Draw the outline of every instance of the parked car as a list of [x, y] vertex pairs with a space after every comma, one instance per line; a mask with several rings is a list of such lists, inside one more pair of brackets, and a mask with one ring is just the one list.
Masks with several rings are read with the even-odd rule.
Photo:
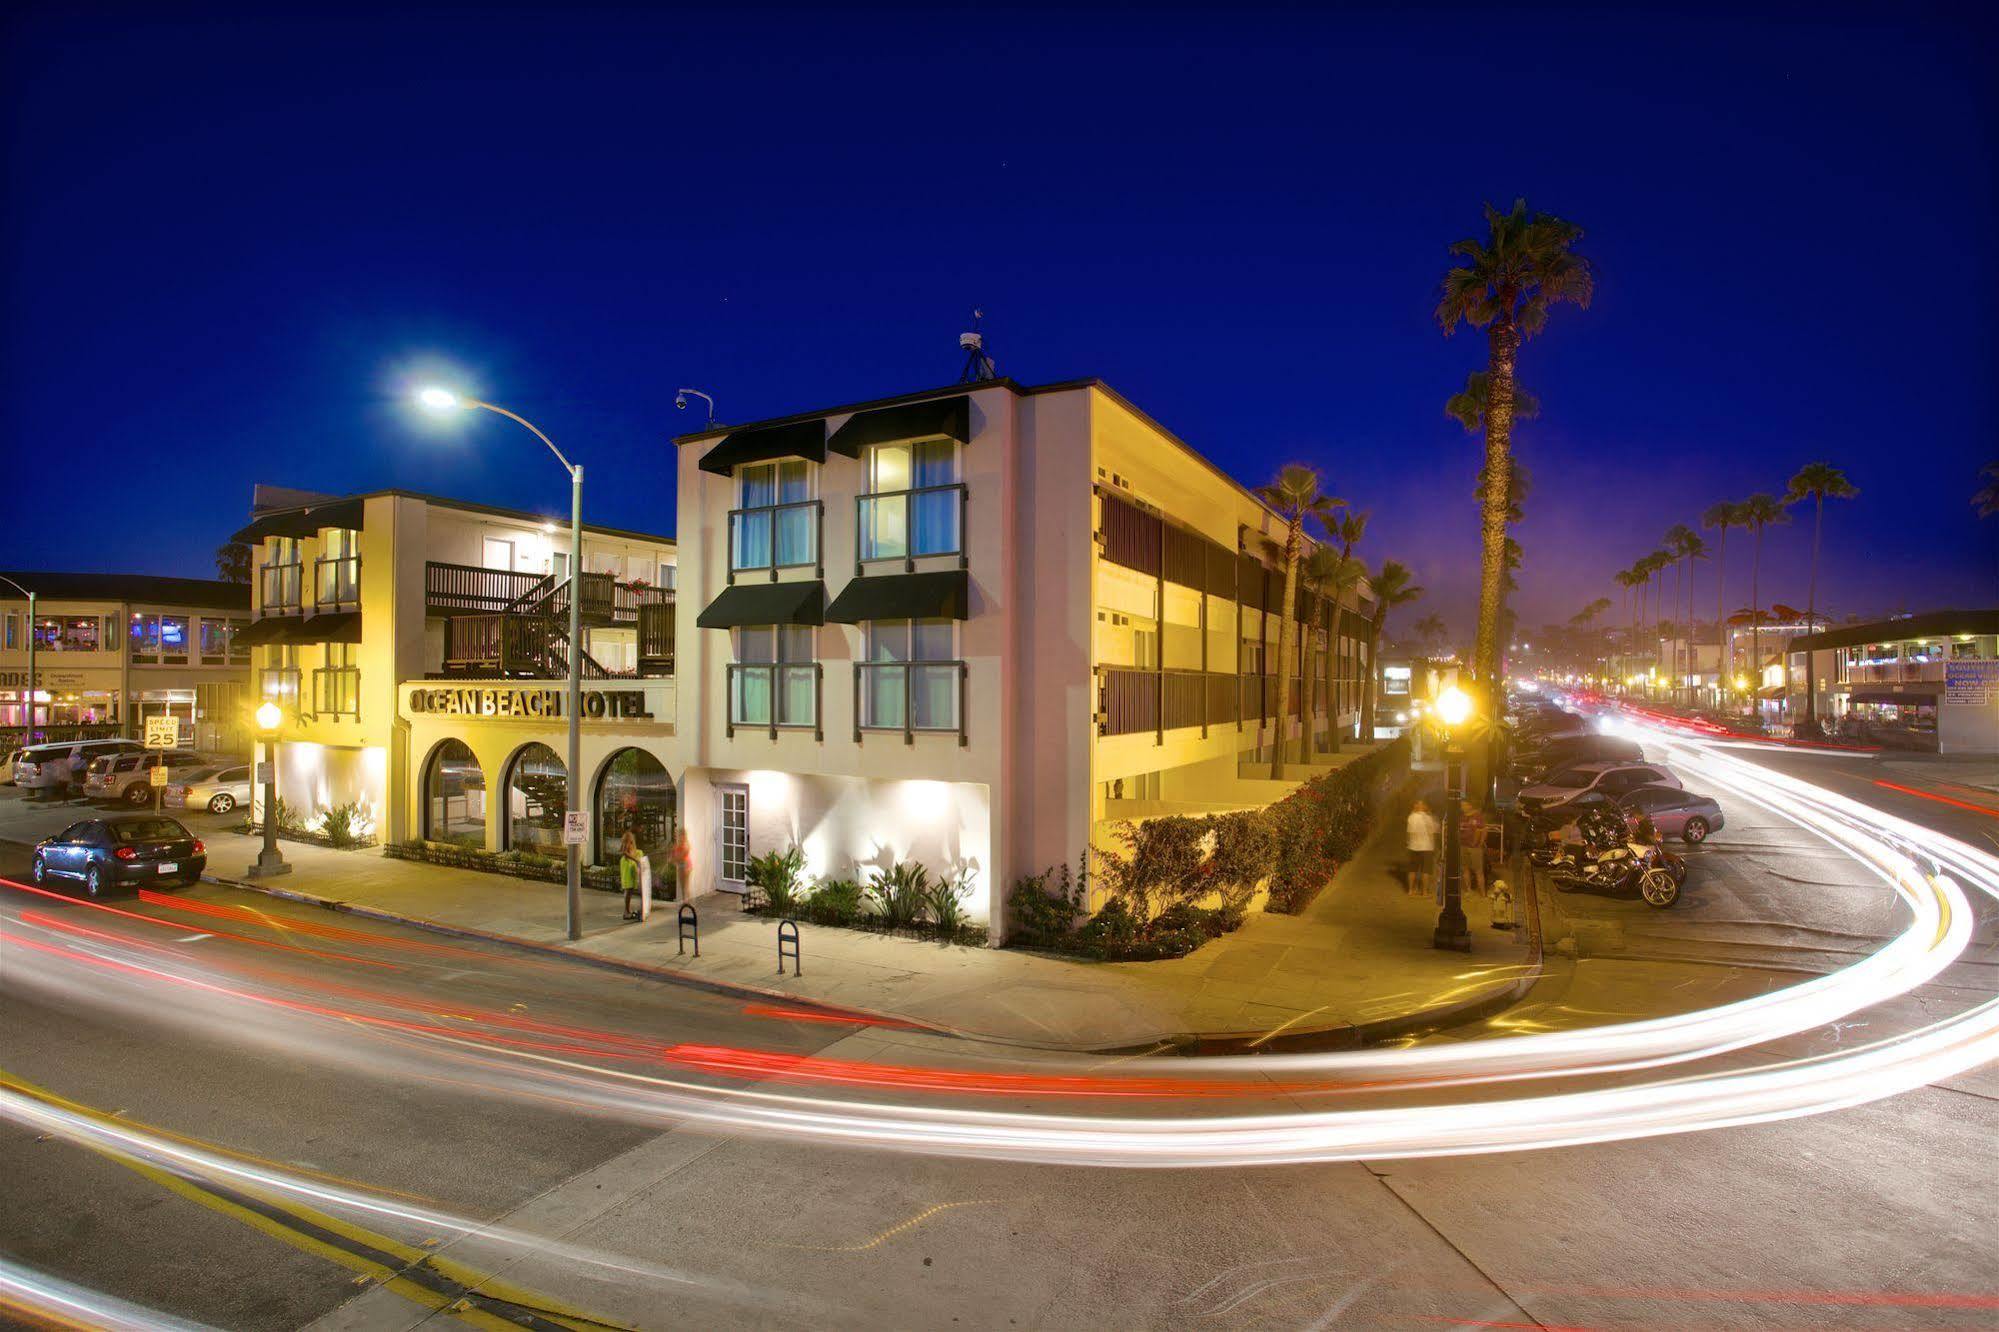
[[148, 814], [116, 814], [79, 822], [36, 844], [31, 858], [31, 878], [38, 886], [60, 877], [82, 882], [89, 896], [100, 897], [116, 884], [172, 882], [194, 883], [206, 867], [205, 845], [175, 819]]
[[213, 813], [226, 814], [241, 806], [248, 806], [252, 797], [252, 769], [246, 765], [191, 771], [168, 784], [163, 802], [170, 808], [205, 808]]
[[1584, 792], [1598, 792], [1616, 798], [1645, 785], [1660, 784], [1678, 788], [1680, 780], [1662, 765], [1621, 762], [1595, 762], [1576, 765], [1549, 773], [1540, 783], [1521, 789], [1517, 799], [1522, 810], [1530, 814], [1571, 801]]
[[1618, 798], [1620, 803], [1629, 811], [1649, 817], [1661, 837], [1678, 836], [1688, 844], [1698, 844], [1725, 825], [1721, 807], [1710, 797], [1669, 785], [1646, 785], [1637, 788]]
[[107, 754], [143, 752], [143, 747], [138, 741], [127, 739], [96, 739], [53, 743], [29, 747], [15, 767], [15, 784], [23, 789], [66, 793], [69, 787], [80, 785], [91, 760]]
[[82, 790], [87, 797], [98, 800], [123, 800], [135, 806], [147, 803], [152, 799], [150, 771], [164, 761], [171, 775], [176, 769], [193, 770], [206, 762], [200, 754], [189, 750], [148, 751], [105, 755], [93, 760], [84, 779]]
[[1516, 760], [1516, 768], [1523, 778], [1530, 779], [1568, 767], [1588, 762], [1642, 762], [1645, 758], [1642, 747], [1636, 742], [1620, 737], [1599, 733], [1553, 739], [1521, 752]]
[[15, 769], [26, 753], [26, 748], [17, 747], [7, 753], [4, 766], [0, 766], [0, 784], [11, 785], [15, 784]]

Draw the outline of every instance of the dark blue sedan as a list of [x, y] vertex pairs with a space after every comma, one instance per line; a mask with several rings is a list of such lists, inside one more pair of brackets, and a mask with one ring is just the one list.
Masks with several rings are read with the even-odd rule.
[[82, 882], [90, 897], [102, 896], [112, 885], [171, 882], [186, 885], [197, 881], [206, 865], [205, 845], [174, 819], [150, 815], [117, 815], [78, 822], [34, 846], [30, 877], [39, 886], [59, 877]]

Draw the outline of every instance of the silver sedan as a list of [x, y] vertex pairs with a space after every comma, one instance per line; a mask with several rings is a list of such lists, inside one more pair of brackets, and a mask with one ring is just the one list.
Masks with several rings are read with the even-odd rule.
[[1662, 837], [1675, 836], [1690, 844], [1702, 843], [1711, 833], [1725, 827], [1721, 806], [1712, 798], [1695, 792], [1664, 785], [1645, 785], [1620, 797], [1620, 802], [1629, 812], [1646, 814]]

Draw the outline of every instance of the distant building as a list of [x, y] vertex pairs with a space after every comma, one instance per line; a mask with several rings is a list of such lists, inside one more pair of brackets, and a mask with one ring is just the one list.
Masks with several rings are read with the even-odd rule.
[[1806, 717], [1808, 681], [1817, 688], [1817, 719], [1831, 734], [1892, 748], [1931, 752], [1999, 754], [1999, 608], [1971, 611], [1943, 611], [1835, 628], [1790, 640], [1782, 683], [1785, 720], [1796, 726]]
[[35, 639], [35, 733], [56, 738], [88, 735], [141, 737], [145, 717], [170, 714], [181, 722], [181, 742], [219, 753], [246, 750], [249, 649], [235, 640], [249, 620], [250, 590], [246, 584], [135, 574], [15, 572], [4, 576], [37, 595], [34, 624], [28, 624], [27, 599], [0, 581], [0, 735], [17, 744], [28, 728], [28, 634]]

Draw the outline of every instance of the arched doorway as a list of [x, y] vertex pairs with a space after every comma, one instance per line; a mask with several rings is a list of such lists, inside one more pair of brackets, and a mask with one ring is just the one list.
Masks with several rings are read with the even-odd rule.
[[547, 744], [531, 743], [518, 750], [508, 765], [506, 787], [506, 814], [503, 826], [503, 844], [506, 849], [522, 851], [554, 859], [566, 858], [562, 835], [567, 799], [568, 776], [564, 762]]
[[463, 741], [454, 738], [443, 741], [434, 750], [425, 769], [423, 787], [423, 835], [426, 840], [483, 848], [486, 842], [487, 796], [484, 774], [475, 755]]
[[616, 864], [624, 834], [631, 831], [640, 849], [651, 861], [655, 883], [666, 875], [671, 847], [677, 833], [677, 793], [674, 781], [663, 764], [648, 751], [636, 747], [619, 750], [610, 757], [601, 770], [596, 793], [597, 864]]

